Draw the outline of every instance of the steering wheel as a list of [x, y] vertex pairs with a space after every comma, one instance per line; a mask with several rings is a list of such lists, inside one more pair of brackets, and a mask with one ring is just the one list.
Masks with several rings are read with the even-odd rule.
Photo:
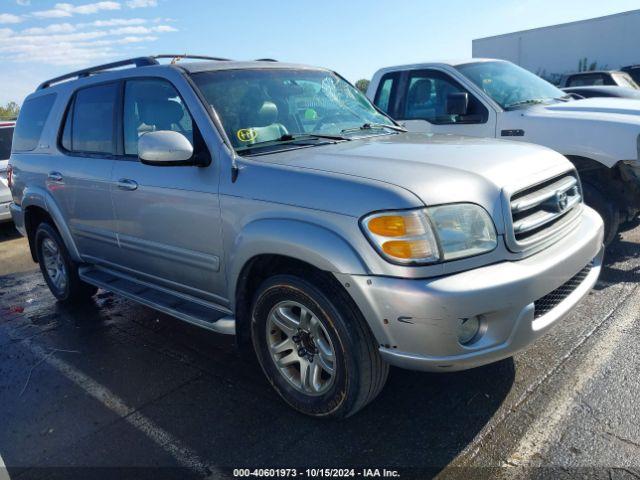
[[315, 132], [319, 132], [322, 126], [329, 123], [337, 123], [341, 120], [350, 119], [354, 116], [346, 113], [335, 113], [327, 116], [318, 120], [311, 131]]

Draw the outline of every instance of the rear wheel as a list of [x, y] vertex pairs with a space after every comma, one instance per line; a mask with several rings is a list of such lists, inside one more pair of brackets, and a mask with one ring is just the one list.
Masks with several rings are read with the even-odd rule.
[[42, 222], [38, 227], [35, 236], [36, 253], [42, 274], [52, 294], [61, 302], [70, 303], [86, 301], [97, 292], [97, 288], [80, 280], [78, 273], [78, 266], [70, 257], [62, 239], [55, 228], [46, 222]]
[[612, 243], [617, 237], [621, 219], [619, 209], [614, 203], [609, 201], [601, 191], [595, 186], [588, 182], [583, 182], [583, 190], [585, 198], [585, 203], [598, 212], [602, 218], [604, 223], [604, 242], [606, 247]]
[[305, 414], [318, 417], [347, 417], [358, 411], [376, 397], [386, 382], [389, 367], [380, 358], [374, 337], [352, 301], [338, 286], [326, 281], [319, 275], [306, 279], [291, 275], [278, 275], [265, 280], [258, 290], [252, 307], [252, 341], [261, 366], [272, 386], [289, 405]]

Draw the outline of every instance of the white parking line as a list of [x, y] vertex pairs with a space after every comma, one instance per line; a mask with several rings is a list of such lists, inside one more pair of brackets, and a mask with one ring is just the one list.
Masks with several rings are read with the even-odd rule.
[[531, 465], [534, 458], [539, 458], [548, 446], [557, 444], [560, 437], [563, 432], [562, 424], [577, 404], [580, 397], [591, 379], [593, 379], [606, 364], [615, 351], [626, 330], [630, 328], [634, 322], [639, 320], [638, 313], [640, 309], [640, 295], [632, 295], [610, 327], [601, 333], [601, 337], [598, 341], [590, 350], [585, 360], [575, 374], [567, 380], [548, 403], [544, 411], [539, 413], [520, 440], [508, 459], [503, 462], [503, 466], [515, 465], [520, 466]]
[[199, 457], [197, 453], [184, 444], [178, 439], [133, 408], [129, 407], [126, 403], [107, 388], [59, 358], [52, 355], [30, 341], [25, 341], [24, 344], [31, 350], [34, 355], [56, 370], [81, 389], [142, 433], [153, 442], [174, 458], [180, 465], [193, 471], [203, 476], [213, 477], [217, 470], [215, 466], [211, 465]]

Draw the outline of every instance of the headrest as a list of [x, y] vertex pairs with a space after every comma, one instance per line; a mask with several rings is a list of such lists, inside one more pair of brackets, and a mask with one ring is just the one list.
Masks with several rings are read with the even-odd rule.
[[412, 103], [424, 103], [428, 101], [431, 97], [432, 89], [432, 83], [430, 79], [423, 78], [416, 81], [411, 85], [408, 96]]
[[177, 102], [169, 99], [161, 100], [157, 99], [141, 100], [139, 104], [139, 110], [140, 118], [146, 125], [154, 125], [159, 130], [164, 130], [171, 129], [173, 125], [180, 123], [184, 116], [184, 108]]
[[257, 120], [259, 125], [255, 126], [263, 126], [270, 125], [277, 122], [278, 118], [278, 109], [275, 103], [270, 101], [265, 101], [262, 105], [258, 112], [258, 116]]

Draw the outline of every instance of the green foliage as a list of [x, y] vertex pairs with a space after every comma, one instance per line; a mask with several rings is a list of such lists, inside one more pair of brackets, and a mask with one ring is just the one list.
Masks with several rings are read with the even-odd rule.
[[370, 81], [366, 79], [359, 79], [355, 84], [356, 88], [362, 92], [362, 93], [366, 93], [368, 87], [370, 83]]
[[18, 104], [14, 102], [9, 102], [4, 106], [0, 106], [0, 119], [13, 119], [17, 117], [20, 110], [20, 108]]

